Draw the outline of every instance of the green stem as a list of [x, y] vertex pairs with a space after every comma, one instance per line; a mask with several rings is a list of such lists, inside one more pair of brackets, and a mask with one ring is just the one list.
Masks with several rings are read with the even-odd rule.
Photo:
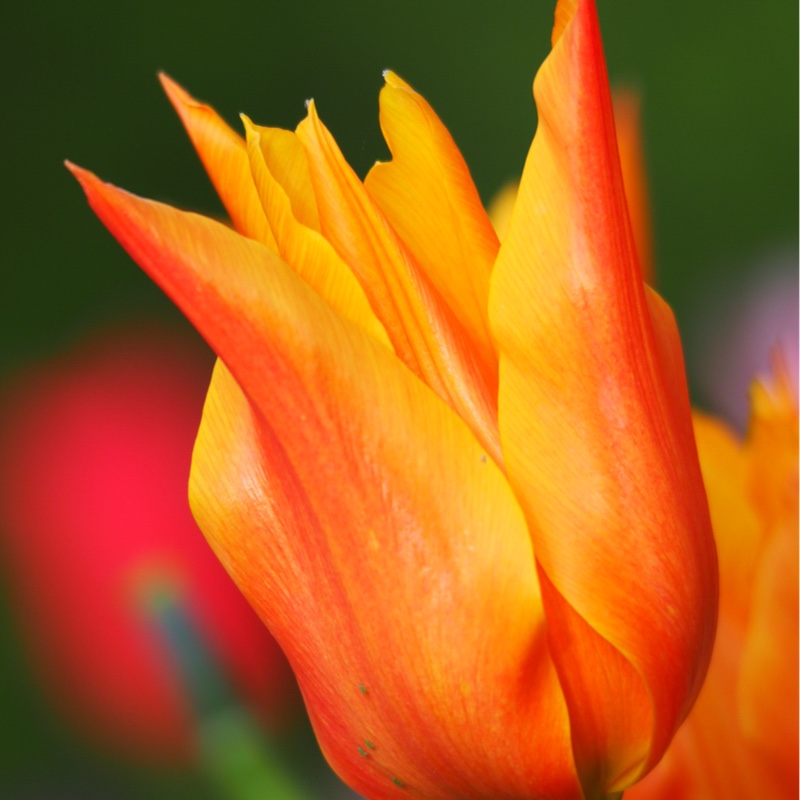
[[292, 777], [286, 772], [270, 744], [257, 728], [250, 717], [239, 708], [230, 708], [201, 721], [199, 728], [202, 761], [205, 769], [223, 791], [227, 800], [307, 800], [308, 795], [297, 786]]
[[173, 657], [194, 711], [202, 770], [217, 784], [225, 800], [308, 800], [309, 795], [299, 787], [283, 765], [272, 744], [237, 700], [197, 628], [184, 610], [177, 595], [154, 585], [146, 598], [146, 607], [149, 618], [155, 622]]

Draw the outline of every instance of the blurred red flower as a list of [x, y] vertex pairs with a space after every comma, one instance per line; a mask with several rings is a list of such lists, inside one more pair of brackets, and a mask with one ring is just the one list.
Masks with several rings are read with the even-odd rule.
[[141, 327], [98, 337], [60, 359], [30, 369], [5, 388], [0, 425], [0, 519], [13, 603], [34, 664], [49, 695], [71, 723], [89, 737], [130, 754], [163, 761], [183, 760], [193, 754], [192, 711], [174, 657], [146, 609], [147, 590], [167, 587], [233, 687], [263, 717], [276, 721], [285, 713], [293, 679], [280, 650], [213, 555], [192, 518], [186, 498], [190, 459], [212, 365], [206, 352], [170, 330]]

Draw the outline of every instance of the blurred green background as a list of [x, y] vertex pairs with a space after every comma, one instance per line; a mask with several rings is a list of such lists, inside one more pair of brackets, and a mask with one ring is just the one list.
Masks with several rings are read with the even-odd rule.
[[[222, 210], [155, 76], [161, 68], [237, 126], [240, 110], [260, 124], [294, 127], [304, 114], [303, 100], [314, 96], [321, 115], [360, 175], [386, 153], [376, 118], [382, 69], [391, 67], [427, 97], [460, 144], [484, 201], [520, 170], [536, 126], [530, 81], [549, 48], [553, 0], [477, 2], [289, 2], [140, 0], [129, 4], [83, 0], [69, 3], [31, 2], [5, 6], [2, 50], [4, 175], [0, 334], [0, 379], [31, 360], [50, 355], [85, 333], [124, 318], [148, 315], [182, 325], [178, 314], [98, 223], [62, 162], [65, 157], [136, 193], [216, 215]], [[684, 332], [689, 361], [715, 323], [718, 301], [756, 278], [770, 254], [777, 253], [796, 272], [798, 208], [798, 4], [787, 0], [645, 3], [640, 0], [598, 0], [611, 81], [631, 84], [642, 92], [645, 142], [651, 185], [659, 288], [674, 308]], [[57, 729], [28, 679], [11, 612], [5, 602], [0, 630], [0, 787], [47, 774], [50, 786], [77, 782], [91, 756]], [[205, 796], [183, 777], [160, 774], [129, 790], [130, 797]], [[113, 764], [105, 780], [113, 787], [121, 774]]]

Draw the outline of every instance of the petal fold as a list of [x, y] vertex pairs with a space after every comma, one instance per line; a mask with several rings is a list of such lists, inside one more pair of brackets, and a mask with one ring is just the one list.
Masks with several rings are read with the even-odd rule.
[[[539, 566], [553, 586], [554, 609], [563, 602], [608, 648], [594, 642], [592, 658], [577, 662], [569, 657], [571, 649], [553, 625], [553, 653], [570, 707], [576, 758], [587, 792], [600, 781], [605, 791], [619, 790], [656, 763], [694, 700], [706, 671], [713, 639], [717, 591], [716, 562], [707, 506], [697, 459], [685, 387], [679, 343], [671, 316], [657, 297], [645, 294], [627, 211], [596, 9], [590, 0], [558, 3], [553, 49], [533, 83], [540, 123], [524, 169], [516, 205], [492, 275], [490, 319], [500, 355], [499, 424], [507, 473], [526, 514]], [[617, 717], [626, 696], [632, 696], [634, 729]], [[598, 766], [595, 742], [602, 733], [609, 759]], [[574, 637], [582, 638], [577, 621]]]

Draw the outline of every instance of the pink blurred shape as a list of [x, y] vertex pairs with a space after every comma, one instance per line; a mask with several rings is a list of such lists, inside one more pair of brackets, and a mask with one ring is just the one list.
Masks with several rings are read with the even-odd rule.
[[281, 652], [215, 558], [190, 514], [186, 497], [191, 453], [212, 364], [207, 350], [168, 329], [141, 327], [102, 334], [60, 359], [30, 368], [6, 387], [0, 422], [0, 527], [11, 585], [11, 597], [35, 667], [49, 696], [73, 726], [95, 741], [140, 758], [166, 762], [183, 761], [193, 754], [192, 713], [168, 646], [148, 620], [143, 595], [149, 585], [168, 586], [233, 686], [259, 716], [280, 725], [294, 699], [293, 680]]

